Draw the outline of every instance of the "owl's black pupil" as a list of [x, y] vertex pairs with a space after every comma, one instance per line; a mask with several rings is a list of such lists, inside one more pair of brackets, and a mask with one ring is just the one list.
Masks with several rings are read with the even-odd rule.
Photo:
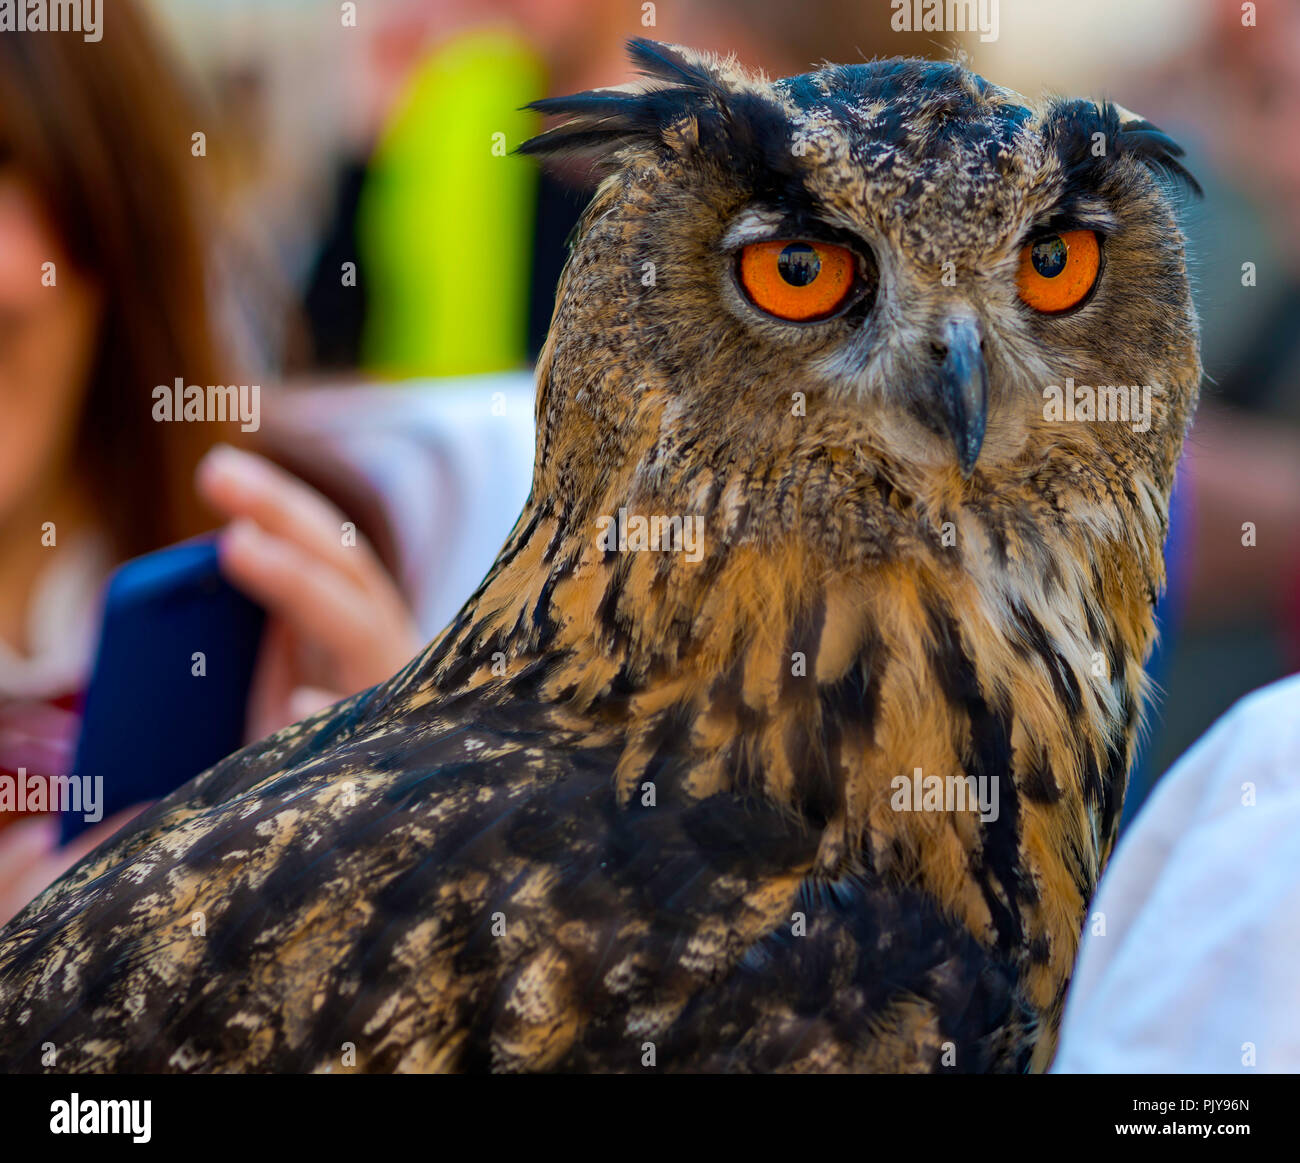
[[1031, 254], [1031, 262], [1038, 274], [1046, 278], [1056, 278], [1065, 268], [1068, 256], [1068, 247], [1059, 236], [1054, 235], [1034, 243]]
[[778, 269], [783, 279], [789, 284], [796, 287], [809, 286], [819, 275], [821, 263], [817, 252], [811, 245], [800, 243], [792, 243], [783, 249], [778, 258]]

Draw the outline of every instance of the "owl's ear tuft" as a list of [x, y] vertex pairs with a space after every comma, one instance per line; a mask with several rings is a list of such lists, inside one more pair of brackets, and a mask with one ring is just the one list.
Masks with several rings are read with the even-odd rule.
[[1150, 122], [1117, 105], [1111, 105], [1119, 122], [1119, 131], [1116, 136], [1117, 148], [1121, 153], [1135, 157], [1166, 179], [1183, 183], [1195, 197], [1203, 197], [1203, 190], [1199, 183], [1180, 161], [1186, 152], [1175, 140]]
[[595, 163], [609, 163], [620, 149], [637, 144], [664, 146], [666, 130], [693, 117], [715, 113], [726, 105], [727, 93], [719, 78], [710, 70], [708, 58], [668, 45], [638, 37], [628, 43], [629, 54], [646, 80], [623, 85], [534, 101], [526, 107], [547, 115], [567, 115], [569, 120], [523, 143], [517, 152], [546, 159], [570, 155], [586, 156]]
[[692, 57], [678, 47], [644, 38], [638, 37], [627, 41], [628, 54], [644, 76], [704, 93], [718, 89], [718, 81], [698, 55]]
[[[1101, 179], [1112, 157], [1133, 157], [1165, 180], [1183, 183], [1194, 196], [1202, 196], [1201, 186], [1179, 160], [1185, 152], [1171, 137], [1146, 120], [1111, 102], [1096, 103], [1086, 100], [1058, 101], [1050, 110], [1044, 127], [1047, 141], [1057, 152], [1073, 184], [1093, 188]], [[1098, 137], [1111, 144], [1111, 149], [1099, 155], [1094, 148]]]

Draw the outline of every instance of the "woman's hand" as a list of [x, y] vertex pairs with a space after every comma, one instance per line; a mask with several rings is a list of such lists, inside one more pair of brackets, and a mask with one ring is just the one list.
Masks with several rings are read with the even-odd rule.
[[331, 703], [390, 677], [414, 656], [424, 643], [404, 598], [373, 550], [348, 526], [346, 517], [320, 494], [264, 457], [219, 444], [201, 461], [196, 480], [201, 497], [231, 521], [218, 540], [222, 569], [229, 581], [268, 611], [267, 628], [250, 698], [248, 739], [258, 739]]

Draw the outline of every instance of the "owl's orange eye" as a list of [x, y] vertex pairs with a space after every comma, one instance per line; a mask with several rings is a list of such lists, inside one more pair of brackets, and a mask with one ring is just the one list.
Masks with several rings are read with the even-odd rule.
[[746, 245], [741, 252], [739, 274], [744, 289], [754, 304], [762, 310], [781, 319], [801, 322], [827, 317], [842, 305], [854, 287], [856, 268], [855, 254], [847, 248], [819, 242], [779, 240]]
[[1089, 230], [1075, 230], [1042, 236], [1025, 246], [1021, 252], [1018, 276], [1019, 297], [1032, 308], [1044, 313], [1057, 313], [1067, 310], [1081, 302], [1095, 284], [1100, 265], [1100, 249], [1096, 234]]

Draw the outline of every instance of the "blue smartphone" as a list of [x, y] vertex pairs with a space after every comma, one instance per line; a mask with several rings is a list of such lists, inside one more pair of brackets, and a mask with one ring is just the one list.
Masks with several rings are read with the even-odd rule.
[[[264, 611], [221, 577], [215, 540], [201, 537], [124, 563], [111, 577], [106, 594], [100, 638], [85, 707], [73, 771], [85, 787], [97, 788], [101, 819], [131, 805], [163, 797], [243, 745], [247, 702], [264, 623]], [[84, 812], [63, 812], [61, 830], [65, 842], [93, 824]]]

